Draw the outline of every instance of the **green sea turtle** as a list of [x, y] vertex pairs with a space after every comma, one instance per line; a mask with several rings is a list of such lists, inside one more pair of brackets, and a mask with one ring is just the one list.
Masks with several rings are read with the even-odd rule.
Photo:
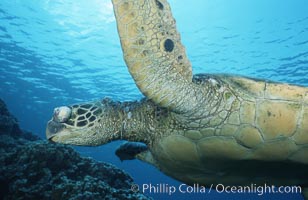
[[304, 188], [308, 186], [308, 88], [298, 86], [223, 74], [217, 75], [204, 74], [192, 75], [191, 65], [187, 57], [168, 4], [166, 0], [112, 0], [125, 61], [136, 84], [146, 98], [133, 102], [115, 102], [110, 99], [56, 108], [52, 119], [48, 122], [46, 132], [47, 138], [52, 141], [67, 144], [95, 146], [104, 144], [116, 140], [123, 139], [133, 142], [142, 142], [148, 146], [129, 144], [120, 147], [117, 154], [123, 159], [131, 159], [135, 157], [155, 166], [166, 174], [188, 184], [198, 183], [207, 186], [221, 184], [229, 185], [272, 184], [279, 186], [284, 185], [299, 185]]

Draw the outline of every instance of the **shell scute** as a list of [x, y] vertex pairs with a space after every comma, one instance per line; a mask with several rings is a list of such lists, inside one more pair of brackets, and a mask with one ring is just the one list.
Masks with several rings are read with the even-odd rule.
[[301, 107], [299, 104], [290, 102], [276, 102], [267, 100], [260, 103], [257, 112], [257, 124], [260, 128], [264, 134], [263, 135], [266, 140], [274, 139], [278, 137], [288, 137], [292, 136], [295, 132], [297, 127], [297, 122], [300, 116]]

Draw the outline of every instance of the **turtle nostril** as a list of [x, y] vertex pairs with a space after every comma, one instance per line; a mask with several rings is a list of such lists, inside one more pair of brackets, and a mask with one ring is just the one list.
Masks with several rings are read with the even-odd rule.
[[71, 108], [70, 108], [66, 106], [62, 106], [62, 107], [55, 108], [53, 118], [56, 122], [58, 122], [62, 123], [67, 121], [70, 117], [72, 112]]

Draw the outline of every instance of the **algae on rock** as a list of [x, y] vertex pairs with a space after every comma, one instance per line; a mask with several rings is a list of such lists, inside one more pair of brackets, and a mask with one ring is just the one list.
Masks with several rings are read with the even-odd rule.
[[39, 139], [39, 138], [31, 133], [21, 130], [15, 117], [10, 114], [6, 107], [4, 102], [0, 98], [0, 195], [0, 199], [69, 199], [73, 200], [98, 199], [151, 199], [140, 193], [136, 193], [130, 190], [133, 180], [128, 174], [110, 164], [96, 161], [92, 159], [82, 157], [73, 148], [63, 145], [50, 143]]

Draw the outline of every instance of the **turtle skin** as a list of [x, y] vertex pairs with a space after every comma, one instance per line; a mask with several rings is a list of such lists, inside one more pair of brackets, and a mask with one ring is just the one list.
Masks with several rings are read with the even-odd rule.
[[189, 184], [198, 183], [207, 186], [211, 184], [244, 185], [251, 184], [299, 185], [307, 189], [308, 181], [308, 89], [304, 87], [232, 75], [202, 74], [193, 76], [191, 64], [188, 59], [167, 0], [112, 0], [125, 62], [137, 86], [146, 98], [138, 102], [115, 102], [109, 99], [68, 106], [65, 110], [57, 109], [52, 118], [47, 124], [46, 133], [48, 139], [60, 143], [92, 146], [104, 144], [114, 140], [123, 139], [136, 142], [143, 142], [148, 146], [147, 150], [136, 154], [137, 158], [152, 164], [171, 177]]

